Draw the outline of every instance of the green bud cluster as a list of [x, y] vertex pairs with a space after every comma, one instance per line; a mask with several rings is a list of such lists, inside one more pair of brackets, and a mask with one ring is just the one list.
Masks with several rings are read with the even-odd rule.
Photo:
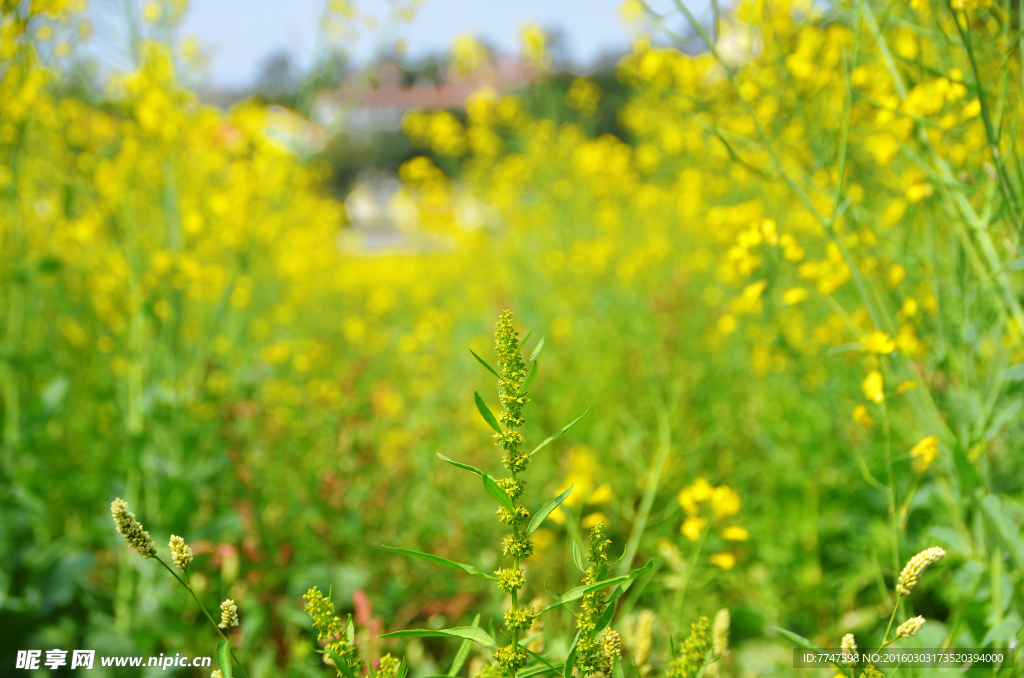
[[[577, 644], [577, 656], [576, 665], [581, 675], [600, 672], [603, 662], [602, 643], [593, 636], [598, 621], [605, 608], [606, 596], [599, 591], [591, 591], [583, 595], [581, 610], [577, 615], [577, 626], [580, 631], [580, 638]], [[602, 570], [606, 569], [608, 557], [607, 550], [612, 541], [607, 538], [604, 523], [599, 523], [592, 528], [590, 535], [590, 544], [586, 556], [591, 563], [583, 580], [584, 585], [594, 584], [602, 579]]]
[[527, 534], [517, 534], [504, 537], [503, 543], [503, 551], [504, 555], [512, 557], [519, 561], [530, 557], [533, 553], [533, 543]]
[[503, 670], [508, 674], [514, 675], [517, 671], [525, 666], [528, 660], [528, 654], [525, 649], [517, 644], [510, 644], [499, 648], [494, 654], [494, 659]]
[[401, 665], [401, 661], [389, 653], [381, 657], [379, 667], [376, 673], [377, 678], [397, 678]]
[[505, 491], [513, 501], [518, 501], [522, 496], [525, 486], [525, 481], [512, 478], [504, 478], [496, 481], [499, 487]]
[[507, 608], [504, 615], [506, 627], [514, 633], [521, 632], [529, 630], [536, 615], [530, 607], [522, 607], [520, 608]]
[[[305, 610], [311, 618], [314, 627], [318, 632], [318, 640], [327, 642], [325, 649], [334, 653], [354, 671], [361, 671], [361, 663], [355, 647], [348, 641], [347, 630], [347, 622], [343, 622], [336, 614], [333, 602], [326, 598], [318, 588], [314, 586], [302, 597], [306, 599]], [[343, 678], [344, 672], [336, 666], [338, 676]]]
[[111, 512], [118, 532], [123, 535], [130, 546], [134, 549], [144, 558], [151, 558], [156, 556], [156, 549], [152, 538], [135, 517], [124, 500], [117, 498], [111, 503]]
[[525, 585], [525, 578], [523, 570], [518, 568], [504, 568], [496, 571], [495, 574], [497, 576], [499, 589], [506, 593], [512, 594], [517, 591]]
[[712, 641], [709, 622], [706, 616], [700, 616], [697, 622], [691, 624], [691, 633], [680, 648], [676, 658], [670, 665], [669, 678], [697, 678], [703, 668], [708, 651], [712, 648]]
[[513, 329], [512, 312], [505, 310], [496, 324], [495, 340], [499, 370], [499, 396], [502, 407], [497, 419], [503, 429], [494, 436], [497, 446], [505, 452], [501, 461], [512, 476], [496, 481], [513, 502], [512, 508], [500, 507], [497, 512], [502, 523], [511, 526], [512, 533], [503, 539], [503, 554], [514, 559], [512, 568], [497, 570], [498, 588], [512, 596], [512, 606], [505, 611], [505, 623], [513, 635], [511, 643], [498, 649], [494, 655], [494, 661], [506, 675], [512, 676], [527, 664], [528, 654], [519, 643], [519, 634], [530, 629], [536, 615], [530, 607], [519, 607], [518, 592], [526, 582], [518, 563], [532, 555], [534, 547], [529, 535], [524, 528], [530, 518], [530, 511], [520, 503], [525, 483], [515, 476], [528, 468], [530, 459], [520, 448], [526, 440], [519, 429], [526, 423], [521, 410], [529, 400], [525, 389], [526, 369], [522, 358], [519, 333]]
[[520, 526], [528, 522], [530, 518], [530, 512], [525, 506], [519, 505], [514, 505], [513, 510], [510, 511], [504, 507], [499, 507], [498, 512], [501, 522], [508, 525]]

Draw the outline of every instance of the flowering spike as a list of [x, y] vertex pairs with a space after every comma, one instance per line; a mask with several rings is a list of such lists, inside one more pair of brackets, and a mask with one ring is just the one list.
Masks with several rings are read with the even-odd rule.
[[148, 532], [142, 529], [142, 525], [136, 520], [135, 515], [130, 511], [126, 502], [117, 497], [111, 504], [111, 511], [118, 532], [124, 536], [129, 544], [133, 548], [144, 558], [152, 558], [157, 554], [154, 543]]

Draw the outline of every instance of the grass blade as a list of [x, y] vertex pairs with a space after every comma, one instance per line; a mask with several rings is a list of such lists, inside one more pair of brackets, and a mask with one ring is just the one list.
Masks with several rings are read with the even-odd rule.
[[484, 419], [493, 430], [500, 434], [502, 431], [494, 415], [489, 409], [478, 392], [474, 391], [475, 401], [479, 412]]
[[[466, 638], [460, 646], [450, 667], [446, 675], [450, 677], [456, 676], [461, 669], [469, 655], [472, 641]], [[479, 625], [480, 616], [478, 613], [475, 617], [471, 626], [475, 628]]]
[[232, 671], [229, 640], [222, 640], [217, 647], [217, 655], [218, 665], [224, 678], [232, 678]]
[[489, 495], [497, 501], [509, 511], [513, 511], [514, 507], [510, 497], [497, 483], [494, 478], [487, 474], [483, 474], [483, 480], [484, 486]]
[[528, 330], [518, 344], [518, 348], [521, 349], [527, 342], [532, 334], [532, 330]]
[[634, 571], [628, 575], [600, 581], [593, 584], [581, 586], [572, 589], [561, 596], [551, 604], [542, 610], [540, 614], [545, 613], [555, 608], [578, 599], [588, 592], [631, 581], [651, 568], [654, 560], [650, 560], [645, 566]]
[[383, 545], [384, 548], [388, 550], [442, 565], [455, 569], [461, 570], [472, 575], [481, 576], [496, 581], [495, 577], [472, 566], [445, 559], [434, 555], [391, 546]]
[[534, 361], [530, 373], [526, 379], [523, 386], [523, 390], [526, 390], [532, 382], [535, 377], [537, 373], [538, 365], [537, 361]]
[[582, 556], [581, 551], [576, 541], [574, 539], [573, 544], [573, 559], [575, 564], [580, 571], [586, 573]]
[[417, 629], [398, 631], [377, 636], [381, 638], [412, 637], [447, 637], [467, 639], [493, 651], [497, 649], [495, 640], [483, 630], [476, 627], [457, 627], [449, 629], [435, 630]]
[[474, 358], [490, 372], [496, 377], [500, 378], [499, 374], [483, 359], [478, 355], [471, 349], [469, 349]]
[[570, 494], [574, 486], [571, 486], [557, 497], [546, 504], [533, 516], [528, 526], [527, 533], [531, 535], [537, 530], [550, 513], [562, 503]]
[[546, 439], [535, 448], [530, 454], [531, 457], [540, 450], [564, 434], [587, 415], [591, 409], [589, 406], [586, 411], [575, 420], [565, 426], [557, 432]]
[[543, 347], [546, 339], [542, 337], [532, 352], [529, 358], [526, 362], [528, 363], [536, 359]]
[[[806, 638], [781, 627], [771, 626], [776, 630], [793, 642], [806, 649], [822, 653], [822, 649]], [[832, 662], [847, 678], [852, 678], [849, 668], [844, 664]]]
[[483, 477], [484, 473], [478, 469], [470, 465], [464, 464], [453, 460], [438, 452], [437, 456], [444, 461], [454, 466], [458, 467], [476, 474]]

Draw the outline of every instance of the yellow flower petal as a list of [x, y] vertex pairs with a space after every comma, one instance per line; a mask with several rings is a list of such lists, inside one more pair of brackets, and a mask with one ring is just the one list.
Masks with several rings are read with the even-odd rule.
[[699, 539], [707, 523], [705, 518], [691, 516], [684, 521], [681, 527], [681, 532], [689, 541], [694, 542]]
[[724, 570], [730, 570], [736, 565], [736, 559], [735, 555], [728, 551], [724, 551], [719, 553], [714, 554], [709, 557], [709, 562], [714, 565]]
[[749, 532], [746, 527], [738, 526], [729, 526], [722, 531], [722, 536], [725, 540], [732, 541], [746, 541], [749, 537]]
[[862, 388], [865, 396], [868, 400], [877, 404], [881, 404], [885, 400], [883, 375], [878, 370], [872, 370], [866, 377], [862, 383]]

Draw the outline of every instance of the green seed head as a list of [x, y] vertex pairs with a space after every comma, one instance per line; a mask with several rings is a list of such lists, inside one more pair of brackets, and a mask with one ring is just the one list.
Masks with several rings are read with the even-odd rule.
[[111, 511], [117, 530], [125, 537], [129, 544], [133, 548], [144, 558], [152, 558], [157, 554], [154, 543], [148, 532], [142, 529], [142, 525], [137, 521], [124, 500], [117, 498], [111, 503]]
[[528, 558], [533, 554], [533, 544], [529, 536], [523, 534], [506, 536], [503, 542], [503, 554], [520, 560]]
[[494, 659], [504, 671], [513, 674], [526, 665], [528, 659], [528, 655], [525, 649], [519, 646], [510, 644], [499, 648], [494, 654]]
[[237, 627], [239, 624], [238, 620], [237, 607], [232, 599], [226, 599], [220, 604], [221, 612], [221, 621], [218, 626], [223, 629], [231, 627]]
[[517, 501], [522, 497], [525, 485], [525, 481], [512, 478], [505, 478], [496, 480], [499, 487], [505, 491], [513, 501]]
[[498, 579], [498, 586], [501, 591], [511, 594], [525, 586], [525, 580], [524, 571], [518, 568], [504, 568], [496, 571], [495, 574]]
[[896, 638], [911, 637], [917, 634], [923, 626], [926, 620], [923, 616], [918, 615], [909, 619], [898, 627], [896, 633]]
[[515, 505], [513, 511], [510, 511], [504, 507], [499, 507], [498, 512], [501, 522], [508, 525], [520, 526], [528, 522], [530, 518], [530, 512], [525, 506], [519, 505]]
[[180, 570], [186, 570], [188, 566], [193, 560], [193, 553], [191, 549], [180, 536], [171, 535], [169, 545], [174, 563]]
[[504, 616], [506, 626], [511, 632], [516, 633], [526, 631], [530, 629], [535, 615], [532, 609], [528, 607], [506, 609]]
[[916, 585], [922, 573], [929, 565], [942, 559], [947, 553], [940, 547], [931, 547], [915, 555], [907, 564], [903, 569], [899, 577], [896, 588], [897, 592], [903, 595], [910, 595], [912, 590]]

